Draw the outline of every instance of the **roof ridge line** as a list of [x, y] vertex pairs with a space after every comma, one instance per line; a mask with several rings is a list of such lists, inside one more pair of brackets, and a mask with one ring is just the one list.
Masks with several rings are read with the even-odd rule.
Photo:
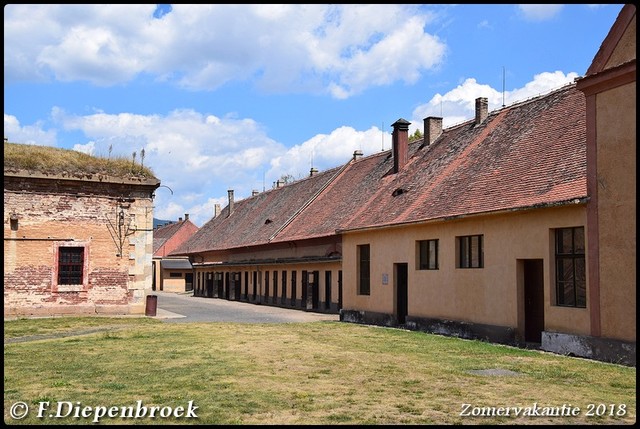
[[338, 170], [328, 181], [297, 210], [267, 239], [267, 242], [270, 242], [281, 232], [305, 209], [331, 184], [335, 181], [337, 177], [345, 171], [347, 167], [353, 163], [354, 159], [352, 158], [340, 168]]

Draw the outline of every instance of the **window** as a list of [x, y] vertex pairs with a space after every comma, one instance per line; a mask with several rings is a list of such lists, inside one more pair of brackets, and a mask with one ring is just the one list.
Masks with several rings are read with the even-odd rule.
[[457, 237], [458, 260], [457, 263], [458, 268], [483, 268], [484, 264], [483, 257], [483, 235], [474, 235], [470, 236], [463, 236]]
[[58, 285], [83, 285], [84, 247], [59, 247], [58, 252], [59, 259], [58, 264]]
[[358, 261], [358, 295], [370, 295], [370, 245], [357, 245]]
[[426, 240], [418, 241], [418, 270], [438, 270], [438, 239], [432, 239], [430, 240]]
[[182, 273], [180, 272], [170, 272], [169, 275], [170, 278], [182, 278]]
[[586, 278], [585, 255], [585, 240], [583, 227], [566, 228], [556, 229], [555, 234], [556, 289], [556, 302], [558, 306], [562, 306], [586, 308]]

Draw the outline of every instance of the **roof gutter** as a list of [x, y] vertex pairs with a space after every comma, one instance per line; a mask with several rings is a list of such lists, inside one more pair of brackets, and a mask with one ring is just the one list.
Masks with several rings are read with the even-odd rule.
[[463, 219], [481, 216], [502, 214], [545, 208], [559, 207], [563, 206], [585, 204], [589, 201], [590, 197], [580, 197], [567, 200], [549, 203], [543, 203], [520, 207], [490, 211], [466, 214], [439, 217], [437, 218], [425, 219], [388, 224], [382, 224], [360, 227], [352, 228], [336, 229], [336, 234], [340, 234], [354, 232], [358, 232], [391, 228], [397, 228], [419, 224], [440, 222], [459, 219]]

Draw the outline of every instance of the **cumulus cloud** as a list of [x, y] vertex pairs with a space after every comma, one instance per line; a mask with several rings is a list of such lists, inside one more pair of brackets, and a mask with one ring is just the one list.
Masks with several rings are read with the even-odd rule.
[[284, 175], [292, 175], [297, 179], [308, 176], [312, 167], [321, 171], [344, 164], [353, 156], [354, 151], [359, 150], [366, 156], [382, 150], [383, 145], [386, 141], [386, 149], [390, 149], [391, 135], [382, 131], [375, 126], [365, 131], [358, 131], [351, 127], [342, 126], [328, 134], [319, 134], [299, 145], [293, 146], [279, 156], [273, 157], [270, 164], [269, 176], [278, 178]]
[[50, 146], [57, 146], [56, 136], [57, 135], [56, 131], [51, 129], [47, 130], [43, 129], [44, 125], [41, 121], [31, 125], [21, 125], [19, 120], [14, 116], [4, 113], [4, 136], [10, 143], [17, 143]]
[[37, 80], [84, 81], [103, 86], [127, 83], [143, 73], [191, 90], [212, 90], [232, 81], [250, 81], [263, 90], [271, 92], [312, 92], [329, 94], [336, 98], [346, 98], [372, 87], [401, 82], [413, 83], [422, 72], [438, 67], [444, 58], [446, 46], [438, 37], [425, 31], [434, 17], [415, 5], [294, 5], [216, 5], [175, 4], [159, 13], [155, 4], [123, 5], [48, 5], [10, 4], [4, 8], [5, 64], [5, 83], [20, 80]]
[[[488, 85], [479, 83], [473, 78], [468, 78], [461, 84], [444, 94], [436, 94], [427, 103], [420, 105], [413, 110], [410, 131], [414, 131], [417, 127], [422, 130], [423, 119], [430, 116], [443, 117], [443, 127], [447, 127], [473, 118], [475, 114], [475, 99], [479, 97], [487, 97], [490, 111], [502, 107], [503, 99], [503, 92]], [[565, 74], [559, 70], [554, 72], [545, 72], [534, 76], [532, 81], [527, 83], [524, 87], [504, 92], [504, 104], [508, 105], [549, 92], [573, 81], [578, 77], [578, 73], [572, 72]]]
[[[213, 211], [213, 201], [219, 201], [224, 195], [224, 189], [237, 187], [239, 197], [249, 195], [253, 187], [262, 182], [266, 171], [270, 169], [271, 159], [285, 153], [285, 147], [269, 138], [259, 124], [250, 119], [220, 118], [186, 109], [173, 111], [166, 115], [112, 114], [101, 112], [83, 116], [68, 114], [60, 109], [54, 109], [52, 116], [65, 130], [80, 131], [89, 139], [89, 143], [76, 145], [74, 149], [100, 156], [118, 156], [130, 158], [136, 153], [136, 161], [150, 167], [166, 188], [160, 188], [156, 193], [156, 218], [174, 219], [176, 213], [193, 213], [196, 220], [201, 224], [210, 218]], [[144, 160], [140, 157], [144, 148], [145, 154]], [[207, 204], [201, 203], [210, 196]], [[197, 218], [206, 214], [207, 218]]]

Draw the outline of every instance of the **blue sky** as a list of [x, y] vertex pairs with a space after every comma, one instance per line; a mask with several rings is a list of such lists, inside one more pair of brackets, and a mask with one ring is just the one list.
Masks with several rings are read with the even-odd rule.
[[476, 97], [488, 97], [490, 111], [553, 90], [585, 74], [623, 4], [580, 5], [354, 5], [28, 5], [4, 5], [4, 135], [10, 142], [56, 146], [107, 157], [108, 152], [128, 157], [145, 149], [145, 162], [166, 187], [156, 191], [154, 217], [173, 221], [187, 213], [199, 227], [212, 217], [215, 203], [227, 206], [227, 190], [233, 188], [236, 200], [251, 196], [252, 190], [268, 190], [283, 174], [304, 179], [312, 166], [320, 171], [346, 163], [357, 149], [368, 155], [391, 148], [391, 124], [401, 117], [411, 122], [410, 133], [422, 128], [423, 117], [441, 115], [445, 127], [473, 118]]

